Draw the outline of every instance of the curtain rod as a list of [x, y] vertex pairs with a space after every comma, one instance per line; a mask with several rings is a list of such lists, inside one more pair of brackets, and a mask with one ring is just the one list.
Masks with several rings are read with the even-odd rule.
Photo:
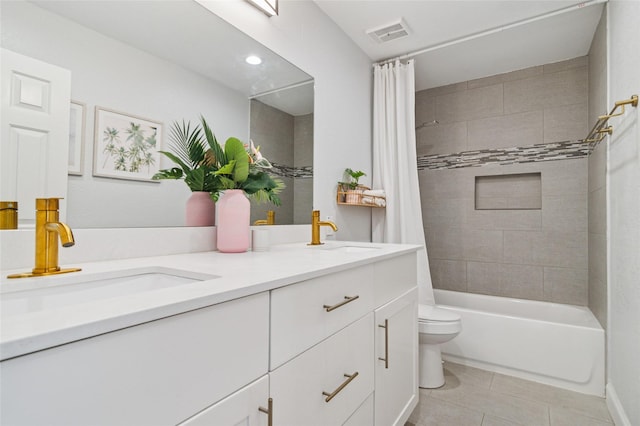
[[509, 29], [518, 27], [527, 24], [569, 12], [598, 4], [606, 3], [609, 0], [589, 0], [584, 2], [554, 11], [535, 16], [534, 17], [521, 20], [505, 25], [479, 32], [466, 36], [454, 39], [448, 41], [395, 57], [379, 61], [373, 64], [373, 66], [387, 64], [399, 60], [409, 59], [418, 55], [450, 46], [503, 31]]

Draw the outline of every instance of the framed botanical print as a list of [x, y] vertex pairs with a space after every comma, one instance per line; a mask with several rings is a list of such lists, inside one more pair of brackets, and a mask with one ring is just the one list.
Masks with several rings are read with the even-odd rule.
[[161, 123], [148, 119], [96, 106], [95, 116], [94, 160], [93, 169], [94, 176], [155, 182], [150, 179], [159, 169], [160, 158], [158, 152], [161, 148], [161, 143], [163, 135], [163, 127]]

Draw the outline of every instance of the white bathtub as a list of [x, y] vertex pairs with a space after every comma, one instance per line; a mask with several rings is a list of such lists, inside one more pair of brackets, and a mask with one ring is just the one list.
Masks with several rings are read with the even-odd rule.
[[441, 307], [458, 313], [462, 318], [462, 332], [451, 341], [442, 345], [443, 358], [450, 361], [522, 378], [592, 395], [604, 396], [605, 362], [605, 343], [604, 330], [588, 308], [561, 304], [482, 295], [442, 290], [434, 290], [436, 302]]

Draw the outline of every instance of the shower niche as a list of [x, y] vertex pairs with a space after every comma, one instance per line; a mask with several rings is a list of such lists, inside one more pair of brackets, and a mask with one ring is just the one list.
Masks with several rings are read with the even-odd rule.
[[540, 210], [542, 206], [541, 173], [536, 173], [507, 174], [499, 175], [475, 176], [475, 210]]

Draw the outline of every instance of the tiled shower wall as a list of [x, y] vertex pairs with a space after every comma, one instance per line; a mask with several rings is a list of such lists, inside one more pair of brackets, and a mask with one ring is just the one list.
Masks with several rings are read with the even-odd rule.
[[[312, 170], [313, 162], [313, 145], [314, 123], [314, 113], [294, 117], [294, 159], [293, 166], [298, 170], [307, 169]], [[311, 214], [313, 207], [313, 178], [307, 174], [302, 177], [294, 178], [293, 189], [295, 194], [294, 201], [293, 224], [306, 224], [311, 222]]]
[[[416, 130], [419, 165], [438, 155], [463, 153], [457, 160], [463, 162], [438, 169], [419, 167], [419, 172], [424, 224], [434, 288], [583, 305], [588, 304], [587, 181], [587, 159], [584, 149], [543, 156], [546, 162], [510, 155], [513, 147], [524, 147], [530, 151], [548, 151], [554, 142], [582, 140], [588, 131], [588, 57], [574, 59], [423, 91], [416, 93], [416, 124], [438, 122]], [[541, 209], [503, 210], [475, 210], [475, 176], [541, 173], [540, 193], [530, 195], [540, 197]], [[462, 167], [466, 159], [480, 153], [468, 151], [502, 149], [497, 161], [469, 162], [475, 167]]]
[[[271, 162], [276, 164], [292, 166], [294, 161], [294, 117], [284, 112], [256, 100], [251, 100], [250, 136], [254, 144], [261, 146], [261, 153]], [[276, 224], [293, 224], [293, 195], [294, 191], [293, 178], [287, 177], [281, 177], [287, 187], [279, 194], [283, 204], [279, 207], [267, 203], [259, 203], [252, 202], [251, 211], [251, 223], [259, 219], [266, 219], [266, 211], [275, 210]]]
[[251, 222], [260, 219], [265, 219], [267, 210], [274, 210], [276, 215], [276, 224], [301, 224], [310, 223], [311, 217], [313, 190], [312, 168], [313, 162], [313, 113], [301, 116], [293, 116], [256, 100], [251, 100], [251, 124], [250, 135], [255, 144], [261, 146], [260, 152], [275, 166], [271, 173], [277, 174], [284, 182], [286, 187], [279, 196], [283, 204], [279, 207], [266, 203], [259, 204], [252, 201], [251, 216]]

